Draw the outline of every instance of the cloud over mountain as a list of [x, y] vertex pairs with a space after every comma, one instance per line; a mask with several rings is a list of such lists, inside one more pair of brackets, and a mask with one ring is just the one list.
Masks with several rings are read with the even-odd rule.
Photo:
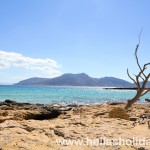
[[21, 55], [23, 54], [12, 52], [0, 51], [0, 69], [8, 69], [12, 67], [17, 67], [31, 70], [40, 71], [42, 73], [46, 74], [50, 76], [60, 75], [62, 73], [59, 71], [60, 65], [61, 64], [59, 64], [54, 60], [48, 58], [44, 59], [37, 58], [33, 58], [25, 56]]

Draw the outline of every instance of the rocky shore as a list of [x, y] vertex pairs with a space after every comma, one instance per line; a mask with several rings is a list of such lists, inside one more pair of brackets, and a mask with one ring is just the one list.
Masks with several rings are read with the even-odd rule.
[[[77, 150], [75, 149], [82, 150], [150, 150], [150, 126], [147, 124], [150, 119], [150, 104], [135, 104], [127, 113], [130, 119], [126, 120], [118, 118], [110, 118], [109, 114], [112, 109], [117, 108], [122, 108], [126, 105], [123, 103], [113, 103], [94, 105], [79, 106], [73, 105], [63, 106], [56, 104], [47, 105], [41, 104], [18, 103], [10, 100], [5, 100], [4, 102], [0, 102], [0, 149], [3, 150]], [[143, 143], [138, 143], [137, 140], [143, 140]]]

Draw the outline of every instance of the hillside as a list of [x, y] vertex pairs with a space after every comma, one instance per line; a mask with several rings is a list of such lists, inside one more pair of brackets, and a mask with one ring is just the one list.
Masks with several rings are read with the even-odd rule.
[[58, 77], [52, 78], [40, 78], [34, 77], [36, 78], [31, 78], [24, 80], [21, 81], [13, 85], [34, 85], [51, 86], [91, 86], [108, 87], [133, 87], [133, 84], [127, 81], [120, 79], [112, 77], [97, 78], [93, 78], [84, 73], [77, 74], [73, 74], [69, 73], [68, 74], [64, 74]]
[[98, 82], [98, 86], [107, 87], [133, 87], [133, 84], [129, 82], [122, 79], [120, 79], [113, 77], [103, 77], [105, 78], [100, 78]]
[[48, 78], [44, 78], [35, 77], [31, 78], [24, 80], [17, 82], [19, 83], [13, 84], [16, 85], [39, 85], [46, 80], [48, 80]]

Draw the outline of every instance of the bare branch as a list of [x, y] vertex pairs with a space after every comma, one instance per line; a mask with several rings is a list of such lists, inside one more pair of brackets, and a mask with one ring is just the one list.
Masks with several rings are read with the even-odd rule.
[[[150, 62], [149, 63], [144, 64], [143, 68], [145, 70], [148, 65], [150, 65]], [[144, 68], [145, 68], [145, 69]]]
[[135, 83], [139, 90], [139, 88], [137, 82], [134, 80], [135, 79], [130, 76], [128, 68], [127, 69], [127, 73], [129, 78]]
[[144, 93], [143, 92], [141, 96], [143, 96], [149, 92], [147, 89]]
[[137, 45], [136, 44], [135, 55], [136, 61], [138, 66], [141, 71], [142, 69], [139, 63], [137, 54], [140, 43], [140, 38], [142, 31], [142, 29], [139, 35], [139, 41]]
[[144, 81], [144, 78], [140, 75], [139, 77]]
[[140, 65], [138, 60], [137, 53], [139, 47], [139, 43], [138, 43], [135, 50], [135, 58], [138, 66], [141, 71], [142, 69]]
[[140, 39], [143, 29], [142, 27], [140, 34], [139, 35], [139, 41], [136, 47], [135, 52], [135, 58], [138, 66], [140, 70], [144, 77], [146, 77], [146, 76], [142, 70], [143, 70], [139, 63], [138, 57], [137, 54], [140, 43]]
[[139, 76], [136, 76], [136, 81], [138, 89], [140, 89]]
[[145, 88], [145, 86], [147, 82], [150, 77], [150, 72], [142, 84], [142, 88]]
[[[141, 70], [137, 76], [135, 74], [136, 78], [139, 78], [139, 77], [143, 79], [146, 80], [144, 79], [145, 78], [148, 77], [144, 74], [144, 72], [149, 64], [150, 65], [150, 63], [146, 63], [146, 64], [144, 64], [143, 69]], [[144, 75], [144, 78], [141, 76]], [[143, 74], [141, 75], [141, 74]]]
[[[140, 77], [144, 82], [144, 78], [140, 75], [139, 74], [138, 79]], [[135, 78], [136, 77], [138, 76], [134, 74]]]

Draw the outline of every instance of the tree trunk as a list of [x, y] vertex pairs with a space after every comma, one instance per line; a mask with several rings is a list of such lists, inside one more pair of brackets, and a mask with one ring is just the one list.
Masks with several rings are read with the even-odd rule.
[[138, 101], [142, 94], [144, 90], [144, 89], [139, 90], [141, 91], [137, 91], [137, 95], [136, 93], [135, 97], [130, 100], [129, 99], [124, 109], [126, 109], [126, 110], [131, 107], [134, 103]]

